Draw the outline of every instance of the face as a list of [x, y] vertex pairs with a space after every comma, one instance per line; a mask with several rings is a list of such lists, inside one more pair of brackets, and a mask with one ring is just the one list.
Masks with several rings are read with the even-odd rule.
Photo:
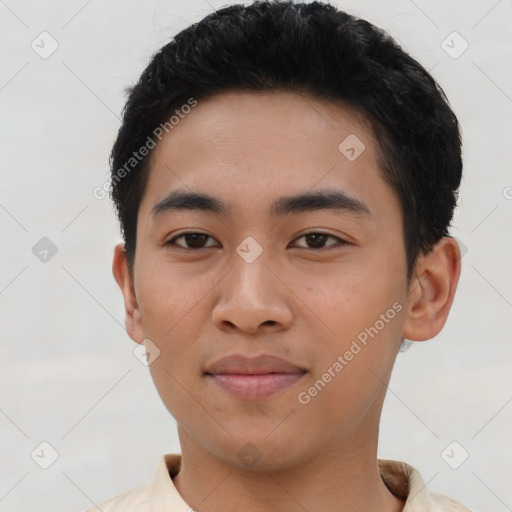
[[[148, 185], [139, 210], [133, 287], [137, 306], [126, 326], [134, 341], [151, 340], [148, 351], [161, 351], [149, 368], [162, 400], [177, 421], [180, 435], [227, 462], [243, 467], [244, 449], [261, 457], [258, 467], [279, 468], [297, 464], [322, 451], [355, 449], [375, 436], [386, 386], [403, 333], [408, 292], [401, 212], [397, 198], [381, 176], [376, 160], [377, 145], [368, 122], [352, 108], [290, 93], [272, 91], [264, 94], [226, 92], [200, 102], [159, 144], [153, 154]], [[275, 376], [222, 375], [222, 367], [213, 376], [206, 372], [221, 358], [233, 355], [255, 358], [261, 355], [278, 356], [290, 365], [276, 370]], [[203, 198], [183, 197], [179, 194], [200, 194]]]

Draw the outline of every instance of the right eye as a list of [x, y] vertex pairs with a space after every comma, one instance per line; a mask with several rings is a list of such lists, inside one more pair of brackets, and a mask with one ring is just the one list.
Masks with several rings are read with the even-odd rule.
[[[196, 250], [214, 246], [216, 245], [207, 245], [206, 243], [208, 239], [214, 240], [212, 237], [204, 233], [196, 232], [186, 232], [182, 233], [168, 241], [165, 245], [168, 246], [175, 246], [186, 249]], [[184, 243], [188, 245], [184, 245], [175, 242], [183, 238]]]

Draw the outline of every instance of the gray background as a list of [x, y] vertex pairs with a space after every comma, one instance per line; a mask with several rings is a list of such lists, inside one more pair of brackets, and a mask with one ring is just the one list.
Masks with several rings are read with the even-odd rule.
[[[0, 391], [0, 511], [79, 511], [152, 479], [158, 457], [165, 452], [179, 452], [175, 423], [159, 400], [146, 367], [133, 355], [135, 345], [125, 333], [122, 296], [111, 274], [112, 247], [121, 239], [109, 199], [96, 200], [91, 192], [108, 178], [108, 154], [120, 122], [118, 117], [124, 104], [124, 87], [136, 80], [154, 51], [178, 31], [227, 3], [220, 1], [48, 1], [0, 0], [0, 173], [0, 220], [1, 226], [0, 279], [1, 386]], [[379, 456], [406, 461], [418, 468], [431, 490], [453, 496], [479, 512], [512, 510], [510, 429], [512, 421], [511, 361], [512, 295], [511, 255], [512, 193], [511, 155], [512, 83], [510, 71], [512, 4], [511, 0], [437, 1], [339, 1], [333, 3], [390, 31], [441, 82], [463, 127], [465, 172], [453, 233], [467, 246], [459, 289], [446, 328], [435, 340], [417, 344], [399, 356], [383, 413]], [[45, 236], [58, 248], [44, 263], [31, 250]], [[38, 35], [46, 30], [60, 45], [53, 54], [43, 59], [30, 45], [35, 39], [39, 52], [51, 50], [51, 40]], [[40, 442], [48, 442], [59, 456], [46, 470], [39, 465], [51, 463], [53, 450]]]

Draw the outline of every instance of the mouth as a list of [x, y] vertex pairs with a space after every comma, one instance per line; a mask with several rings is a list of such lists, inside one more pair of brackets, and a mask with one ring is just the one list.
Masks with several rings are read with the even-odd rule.
[[291, 373], [247, 373], [243, 374], [229, 373], [205, 374], [215, 385], [223, 391], [237, 398], [248, 400], [258, 400], [270, 397], [279, 392], [292, 386], [297, 384], [307, 372], [302, 371]]
[[261, 354], [255, 357], [250, 357], [240, 354], [232, 354], [218, 360], [205, 369], [205, 377], [221, 390], [235, 397], [247, 400], [255, 400], [269, 397], [298, 383], [307, 372], [305, 368], [300, 367], [280, 357], [268, 354]]

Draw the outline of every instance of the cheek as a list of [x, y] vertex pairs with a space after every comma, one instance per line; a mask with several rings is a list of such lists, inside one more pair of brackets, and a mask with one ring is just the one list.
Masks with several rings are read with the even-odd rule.
[[352, 261], [340, 262], [327, 268], [318, 266], [314, 271], [295, 272], [290, 278], [290, 286], [300, 299], [297, 303], [312, 320], [317, 322], [326, 337], [342, 341], [357, 335], [359, 331], [372, 324], [396, 302], [402, 300], [405, 287], [405, 279], [401, 280], [398, 272], [405, 274], [405, 270], [394, 266], [385, 266], [383, 262], [365, 263], [362, 258], [357, 262], [355, 257]]
[[185, 392], [183, 386], [193, 395], [197, 375], [192, 373], [192, 369], [197, 369], [197, 362], [201, 355], [196, 340], [200, 339], [209, 313], [204, 309], [207, 305], [207, 295], [212, 291], [215, 281], [204, 276], [189, 277], [183, 271], [159, 272], [155, 266], [152, 271], [141, 277], [140, 297], [141, 317], [145, 337], [150, 339], [160, 350], [159, 356], [150, 366], [150, 371], [156, 387], [163, 401], [173, 415], [183, 404], [190, 404], [191, 397]]
[[317, 338], [315, 353], [318, 357], [315, 362], [311, 375], [304, 387], [298, 390], [297, 398], [308, 418], [316, 424], [322, 424], [326, 431], [338, 431], [345, 428], [349, 430], [356, 426], [370, 408], [374, 411], [379, 410], [379, 404], [385, 393], [388, 379], [393, 366], [401, 337], [403, 322], [403, 309], [400, 303], [380, 296], [367, 297], [363, 300], [359, 297], [347, 298], [338, 302], [336, 312], [332, 316], [324, 315], [325, 320], [336, 334]]
[[174, 338], [173, 333], [181, 330], [186, 323], [188, 328], [200, 325], [200, 321], [190, 322], [191, 315], [197, 316], [202, 303], [216, 282], [204, 275], [190, 275], [177, 266], [170, 268], [160, 265], [161, 271], [155, 264], [148, 272], [141, 273], [138, 294], [142, 320], [146, 336], [167, 343], [167, 338]]
[[195, 340], [200, 340], [207, 313], [204, 309], [206, 304], [206, 297], [215, 283], [198, 276], [192, 278], [173, 268], [173, 272], [158, 272], [155, 266], [153, 271], [146, 274], [140, 293], [141, 313], [144, 335], [157, 345], [160, 351], [158, 358], [150, 365], [149, 369], [156, 388], [163, 402], [174, 417], [179, 418], [193, 415], [194, 408], [200, 400], [196, 395], [197, 376], [193, 372], [197, 369], [200, 351]]
[[[404, 318], [405, 269], [396, 265], [369, 265], [362, 260], [345, 265], [340, 264], [335, 271], [311, 274], [308, 279], [300, 275], [296, 275], [295, 286], [297, 293], [304, 301], [304, 317], [311, 318], [305, 332], [309, 332], [310, 339], [307, 343], [314, 366], [312, 381], [319, 379], [330, 369], [336, 376], [329, 385], [329, 392], [323, 395], [325, 400], [331, 395], [344, 402], [349, 402], [362, 393], [372, 394], [374, 390], [380, 388], [379, 380], [372, 373], [382, 376], [388, 373], [392, 367], [401, 338]], [[343, 359], [343, 371], [337, 372], [332, 368], [340, 355]]]

